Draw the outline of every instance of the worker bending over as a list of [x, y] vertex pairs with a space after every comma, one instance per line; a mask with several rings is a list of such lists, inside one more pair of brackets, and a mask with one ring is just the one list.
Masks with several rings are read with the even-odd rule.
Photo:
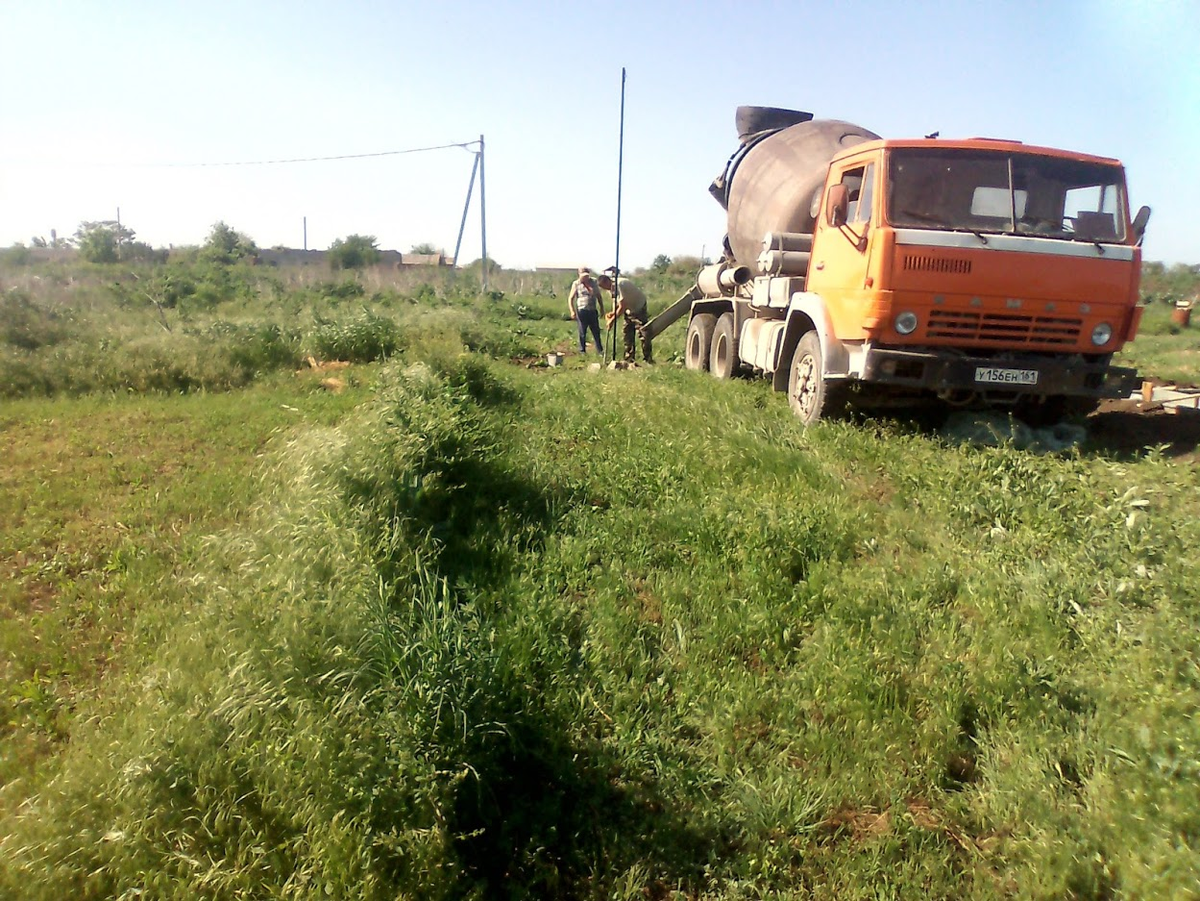
[[599, 287], [610, 292], [613, 296], [613, 309], [606, 317], [606, 321], [610, 326], [617, 316], [624, 315], [624, 358], [626, 362], [633, 362], [635, 357], [635, 335], [640, 337], [644, 362], [653, 364], [652, 353], [652, 340], [646, 329], [648, 314], [647, 298], [643, 291], [631, 280], [625, 277], [618, 277], [614, 288], [614, 270], [608, 269], [596, 279]]

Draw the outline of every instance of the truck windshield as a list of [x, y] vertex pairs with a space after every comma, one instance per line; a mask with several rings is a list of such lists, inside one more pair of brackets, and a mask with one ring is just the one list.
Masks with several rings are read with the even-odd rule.
[[1120, 166], [1023, 153], [1000, 152], [947, 148], [898, 149], [890, 152], [886, 216], [893, 226], [942, 230], [1029, 235], [1071, 240], [1120, 242], [1125, 238], [1125, 208], [1123, 171]]

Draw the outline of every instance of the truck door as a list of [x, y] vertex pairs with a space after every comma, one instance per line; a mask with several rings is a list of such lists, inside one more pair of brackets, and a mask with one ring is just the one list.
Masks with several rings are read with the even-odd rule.
[[[843, 170], [831, 172], [816, 225], [812, 255], [806, 285], [807, 290], [821, 295], [830, 314], [836, 335], [843, 340], [866, 337], [861, 326], [872, 296], [866, 284], [871, 245], [870, 232], [877, 215], [874, 210], [876, 195], [876, 164], [859, 162], [848, 162]], [[839, 183], [846, 186], [849, 198], [846, 224], [830, 227], [827, 214], [828, 186]]]

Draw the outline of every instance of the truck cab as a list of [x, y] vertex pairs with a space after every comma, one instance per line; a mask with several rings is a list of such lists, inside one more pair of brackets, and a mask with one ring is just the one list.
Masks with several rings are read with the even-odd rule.
[[[831, 409], [853, 384], [890, 393], [931, 392], [951, 402], [1011, 406], [1030, 419], [1054, 419], [1070, 407], [1085, 409], [1103, 397], [1126, 397], [1137, 383], [1134, 371], [1111, 366], [1112, 355], [1137, 333], [1140, 240], [1148, 210], [1130, 222], [1123, 167], [1119, 161], [1013, 142], [978, 139], [952, 141], [924, 140], [871, 140], [833, 158], [819, 204], [803, 290], [791, 294], [773, 370], [778, 388], [787, 388], [802, 419], [828, 411], [807, 409], [815, 394], [804, 378], [825, 380], [826, 406]], [[821, 359], [795, 362], [784, 379], [780, 362], [792, 359], [808, 331], [815, 331]], [[761, 299], [771, 296], [769, 277], [751, 291]], [[764, 359], [749, 346], [742, 351], [752, 359]], [[753, 342], [755, 329], [741, 332]]]

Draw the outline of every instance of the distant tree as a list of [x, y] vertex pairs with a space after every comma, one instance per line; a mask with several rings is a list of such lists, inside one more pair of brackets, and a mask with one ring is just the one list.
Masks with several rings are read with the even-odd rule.
[[27, 265], [31, 260], [32, 255], [29, 248], [20, 242], [15, 242], [8, 248], [0, 251], [0, 262], [13, 265]]
[[1200, 295], [1200, 264], [1196, 265], [1177, 263], [1168, 267], [1161, 262], [1151, 261], [1143, 264], [1141, 291], [1144, 302], [1164, 301], [1170, 303]]
[[695, 256], [680, 256], [674, 258], [671, 263], [669, 269], [670, 274], [687, 278], [694, 278], [697, 272], [705, 265], [707, 265], [707, 261]]
[[[482, 258], [479, 258], [462, 267], [464, 271], [477, 273], [482, 271]], [[489, 258], [487, 262], [488, 266], [487, 271], [489, 275], [495, 274], [501, 271], [503, 267], [496, 260]]]
[[169, 254], [168, 250], [164, 248], [157, 249], [145, 242], [133, 241], [121, 246], [120, 256], [123, 261], [165, 262]]
[[414, 245], [411, 249], [409, 253], [420, 255], [432, 255], [440, 253], [440, 249], [431, 243], [427, 242]]
[[90, 262], [103, 263], [116, 262], [121, 259], [124, 245], [134, 243], [135, 231], [112, 220], [81, 222], [75, 234], [75, 240], [82, 258]]
[[228, 265], [247, 260], [252, 260], [258, 257], [258, 249], [254, 241], [246, 235], [234, 229], [221, 220], [212, 226], [209, 236], [200, 251], [201, 258], [220, 264]]
[[47, 241], [44, 237], [38, 236], [34, 236], [31, 240], [31, 246], [38, 248], [45, 248], [49, 246]]
[[672, 258], [664, 254], [660, 254], [653, 259], [650, 269], [657, 274], [662, 274], [667, 272], [672, 262]]
[[381, 256], [375, 236], [351, 235], [343, 239], [339, 238], [331, 244], [328, 253], [331, 269], [362, 269], [378, 262]]

